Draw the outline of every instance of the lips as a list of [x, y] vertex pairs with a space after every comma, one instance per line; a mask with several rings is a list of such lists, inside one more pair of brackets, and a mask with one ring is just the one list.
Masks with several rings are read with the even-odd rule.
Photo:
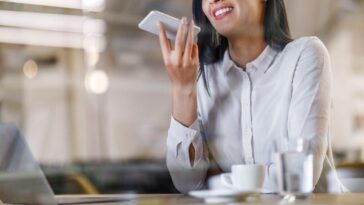
[[214, 10], [213, 11], [213, 15], [216, 19], [220, 19], [221, 18], [232, 11], [233, 9], [233, 7], [225, 6], [223, 7], [218, 8]]

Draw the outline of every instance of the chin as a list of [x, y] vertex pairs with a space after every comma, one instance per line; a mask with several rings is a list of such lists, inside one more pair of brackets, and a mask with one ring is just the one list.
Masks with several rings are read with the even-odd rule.
[[218, 33], [223, 36], [226, 37], [232, 36], [233, 34], [233, 30], [231, 29], [225, 28], [223, 29], [219, 28], [218, 30], [217, 28]]
[[232, 35], [237, 32], [236, 26], [234, 27], [235, 24], [234, 23], [230, 21], [230, 22], [223, 23], [216, 25], [214, 25], [214, 27], [218, 32], [220, 34], [223, 36], [227, 37]]

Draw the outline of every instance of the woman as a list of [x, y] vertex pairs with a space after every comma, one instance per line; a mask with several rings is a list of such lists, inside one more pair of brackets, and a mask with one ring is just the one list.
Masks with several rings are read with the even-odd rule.
[[[263, 189], [265, 193], [277, 192], [275, 173], [276, 166], [273, 161], [273, 141], [278, 139], [303, 137], [312, 141], [315, 150], [314, 177], [315, 191], [326, 191], [325, 174], [332, 169], [332, 158], [327, 155], [331, 150], [328, 133], [329, 127], [331, 96], [331, 69], [328, 51], [317, 37], [306, 37], [295, 40], [291, 39], [283, 0], [193, 0], [194, 20], [203, 29], [198, 38], [198, 44], [194, 42], [192, 33], [194, 21], [189, 22], [183, 17], [174, 47], [167, 39], [163, 25], [159, 24], [160, 34], [160, 42], [165, 66], [172, 85], [172, 117], [167, 142], [167, 165], [176, 188], [182, 192], [202, 188], [205, 183], [207, 170], [209, 166], [209, 155], [213, 158], [224, 172], [229, 172], [232, 164], [262, 164], [266, 166], [267, 174]], [[184, 36], [188, 33], [187, 40]]]

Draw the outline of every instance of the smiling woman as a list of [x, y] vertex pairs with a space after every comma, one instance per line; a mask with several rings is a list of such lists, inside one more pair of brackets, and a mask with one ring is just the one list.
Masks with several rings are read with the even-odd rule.
[[[295, 40], [291, 39], [283, 0], [193, 0], [193, 11], [196, 24], [202, 28], [198, 38], [198, 44], [193, 41], [192, 29], [187, 30], [187, 25], [193, 27], [194, 21], [189, 22], [183, 17], [173, 49], [162, 25], [160, 25], [160, 43], [166, 69], [172, 85], [172, 117], [167, 142], [167, 165], [176, 188], [183, 192], [204, 187], [211, 159], [216, 161], [223, 172], [229, 172], [233, 164], [259, 164], [265, 166], [267, 170], [263, 187], [263, 193], [278, 193], [276, 174], [277, 166], [274, 160], [274, 142], [282, 142], [286, 139], [304, 139], [310, 142], [314, 153], [313, 168], [313, 177], [305, 180], [313, 180], [314, 191], [326, 192], [326, 173], [334, 169], [331, 151], [329, 128], [332, 95], [330, 58], [325, 46], [317, 37], [305, 37]], [[335, 178], [338, 190], [343, 190], [341, 183]], [[186, 40], [183, 36], [187, 31], [189, 36]], [[202, 78], [198, 78], [198, 70]]]
[[[254, 19], [259, 21], [257, 30], [261, 31], [264, 27], [264, 39], [266, 43], [276, 50], [282, 50], [285, 46], [287, 44], [292, 41], [288, 24], [284, 3], [285, 2], [273, 0], [271, 1], [240, 1], [240, 4], [247, 4], [247, 2], [261, 2], [254, 5], [260, 5], [260, 8], [252, 9], [252, 13], [259, 13], [251, 16], [258, 16]], [[228, 46], [227, 38], [220, 32], [224, 31], [215, 31], [222, 28], [215, 28], [212, 23], [222, 24], [222, 18], [228, 14], [226, 14], [214, 21], [214, 18], [209, 15], [205, 15], [202, 6], [203, 6], [202, 2], [208, 2], [208, 0], [193, 0], [193, 11], [196, 22], [204, 28], [200, 36], [198, 44], [200, 51], [200, 60], [208, 64], [222, 60], [224, 53]], [[246, 29], [245, 35], [253, 35], [254, 25], [248, 25], [242, 22], [238, 22], [238, 28], [242, 29]], [[234, 9], [230, 6], [229, 13]], [[226, 22], [222, 25], [219, 27], [225, 26]], [[230, 23], [226, 25], [231, 25], [234, 23]], [[254, 34], [259, 35], [259, 32]], [[237, 13], [242, 11], [235, 11]], [[218, 9], [217, 12], [221, 12]], [[265, 13], [262, 13], [263, 9]], [[253, 19], [249, 21], [255, 21]], [[243, 21], [248, 21], [248, 19]]]
[[[240, 29], [242, 34], [252, 37], [256, 36], [263, 35], [265, 43], [275, 50], [280, 51], [290, 42], [292, 41], [285, 8], [284, 1], [278, 0], [280, 1], [272, 0], [256, 1], [240, 1], [240, 7], [237, 7], [235, 13], [242, 13], [246, 17], [241, 17], [242, 21], [236, 22], [238, 23], [233, 30]], [[227, 17], [223, 22], [224, 17], [231, 13], [234, 8], [230, 6], [224, 6], [224, 3], [216, 4], [217, 5], [214, 11], [208, 11], [209, 7], [202, 9], [203, 5], [208, 5], [209, 0], [193, 0], [193, 12], [196, 23], [203, 27], [203, 31], [199, 35], [199, 39], [198, 44], [200, 52], [200, 60], [202, 63], [200, 69], [206, 87], [206, 79], [203, 64], [208, 64], [215, 63], [222, 60], [224, 54], [228, 46], [227, 36], [222, 33], [230, 31], [220, 31], [224, 28], [226, 29], [227, 25], [234, 25], [230, 17], [229, 22]], [[225, 15], [218, 15], [216, 14], [223, 12], [225, 9]], [[262, 36], [259, 38], [263, 40]]]

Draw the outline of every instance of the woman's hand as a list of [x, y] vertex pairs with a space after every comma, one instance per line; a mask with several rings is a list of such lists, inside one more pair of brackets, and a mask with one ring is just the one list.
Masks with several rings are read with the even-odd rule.
[[[187, 30], [188, 23], [186, 18], [184, 17], [180, 23], [175, 42], [174, 48], [171, 47], [171, 41], [167, 39], [166, 33], [161, 23], [158, 23], [159, 30], [159, 34], [160, 46], [162, 51], [164, 63], [170, 80], [171, 81], [173, 90], [186, 90], [191, 91], [195, 88], [199, 66], [199, 62], [198, 47], [196, 43], [194, 43], [193, 34], [194, 23], [192, 20], [189, 24], [189, 29]], [[188, 33], [187, 40], [185, 37], [187, 32]]]
[[[174, 48], [172, 48], [171, 43], [167, 38], [166, 33], [161, 23], [158, 23], [160, 44], [163, 56], [164, 63], [170, 80], [172, 84], [172, 114], [175, 120], [188, 127], [197, 119], [197, 106], [196, 87], [196, 83], [199, 66], [199, 61], [198, 46], [193, 40], [193, 32], [194, 24], [193, 20], [189, 25], [188, 34], [186, 40], [187, 26], [187, 19], [184, 17], [179, 25]], [[192, 148], [192, 152], [191, 157], [195, 156]]]

